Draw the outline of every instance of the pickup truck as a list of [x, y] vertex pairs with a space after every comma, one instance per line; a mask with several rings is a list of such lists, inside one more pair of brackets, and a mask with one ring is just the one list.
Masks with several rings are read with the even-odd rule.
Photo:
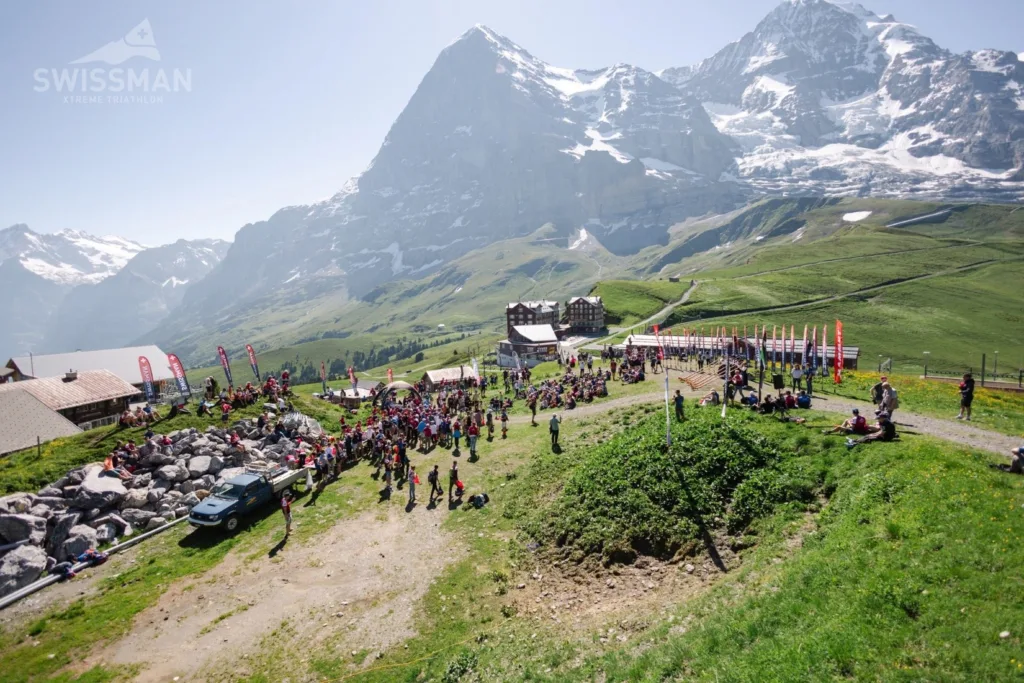
[[271, 471], [249, 470], [217, 486], [210, 495], [192, 509], [189, 516], [189, 523], [195, 527], [210, 527], [221, 526], [229, 532], [235, 531], [239, 525], [241, 517], [250, 514], [272, 500], [277, 501], [295, 482], [306, 480], [307, 468], [293, 469], [280, 468]]

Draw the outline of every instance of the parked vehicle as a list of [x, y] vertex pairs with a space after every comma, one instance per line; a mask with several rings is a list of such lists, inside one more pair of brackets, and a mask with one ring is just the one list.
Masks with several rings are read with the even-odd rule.
[[269, 502], [279, 500], [282, 494], [296, 482], [306, 480], [307, 468], [294, 469], [278, 468], [273, 470], [249, 470], [217, 486], [208, 497], [192, 509], [188, 518], [191, 525], [197, 527], [212, 527], [221, 526], [231, 533], [238, 528], [241, 518], [261, 508]]

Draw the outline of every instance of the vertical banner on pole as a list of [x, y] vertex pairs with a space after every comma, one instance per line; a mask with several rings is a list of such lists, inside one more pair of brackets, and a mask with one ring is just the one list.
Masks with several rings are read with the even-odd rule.
[[836, 384], [841, 384], [842, 378], [842, 371], [844, 366], [843, 345], [843, 330], [841, 321], [837, 319], [835, 331], [835, 348], [834, 352], [835, 356], [834, 367], [834, 380]]
[[393, 370], [389, 367], [387, 371], [388, 383], [393, 383], [394, 379]]
[[356, 377], [355, 372], [354, 366], [350, 366], [348, 370], [349, 377], [354, 396], [358, 396], [357, 387], [358, 389], [358, 382]]
[[817, 369], [817, 325], [815, 325], [812, 336], [810, 354], [810, 363], [809, 372], [813, 375]]
[[827, 325], [823, 325], [822, 330], [822, 338], [821, 353], [822, 357], [821, 362], [821, 376], [824, 378], [828, 373], [827, 350]]
[[171, 352], [168, 356], [168, 361], [173, 375], [175, 379], [180, 393], [190, 399], [192, 395], [183, 366], [178, 357]]
[[796, 367], [797, 363], [796, 360], [795, 333], [795, 324], [791, 324], [790, 329], [790, 364], [791, 368]]
[[217, 350], [220, 362], [224, 371], [229, 387], [233, 387], [233, 380], [228, 357], [224, 347], [218, 345]]
[[322, 392], [324, 394], [327, 394], [326, 371], [325, 361], [321, 361], [321, 366]]
[[[669, 375], [668, 370], [664, 368], [665, 397], [666, 425], [666, 445], [668, 448], [671, 444], [671, 421], [669, 407]], [[654, 324], [653, 329], [658, 347], [658, 359], [664, 364], [664, 355], [659, 334], [659, 326]]]
[[771, 370], [774, 375], [776, 365], [777, 353], [776, 338], [777, 326], [773, 324], [772, 343], [771, 348], [772, 352], [771, 363]]
[[147, 402], [152, 403], [156, 401], [156, 395], [152, 370], [149, 360], [144, 356], [139, 356], [138, 361], [145, 394]]
[[801, 362], [800, 364], [806, 368], [808, 364], [808, 326], [809, 325], [805, 324], [802, 340], [801, 351]]
[[261, 382], [261, 380], [257, 360], [256, 355], [252, 346], [247, 343], [246, 348], [249, 359], [250, 364], [256, 378], [257, 382]]

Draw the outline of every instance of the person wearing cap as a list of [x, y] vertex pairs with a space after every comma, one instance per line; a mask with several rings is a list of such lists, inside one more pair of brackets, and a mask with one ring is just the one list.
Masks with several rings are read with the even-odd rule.
[[823, 432], [825, 434], [858, 434], [863, 435], [868, 433], [867, 421], [860, 413], [859, 408], [853, 408], [851, 418], [847, 419], [843, 423]]
[[896, 437], [896, 433], [895, 424], [891, 421], [889, 413], [885, 411], [881, 411], [878, 415], [878, 420], [876, 426], [866, 435], [856, 440], [848, 439], [846, 444], [849, 449], [856, 445], [876, 441], [893, 441]]

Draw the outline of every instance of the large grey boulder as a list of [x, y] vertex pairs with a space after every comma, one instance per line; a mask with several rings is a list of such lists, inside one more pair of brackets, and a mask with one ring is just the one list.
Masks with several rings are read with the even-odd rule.
[[141, 461], [144, 466], [151, 467], [159, 467], [164, 465], [171, 464], [175, 462], [174, 456], [161, 450], [158, 450], [151, 453], [144, 458]]
[[27, 539], [32, 545], [41, 545], [45, 539], [47, 523], [46, 519], [32, 515], [19, 513], [0, 515], [0, 536], [8, 543], [13, 543]]
[[132, 489], [128, 491], [121, 503], [121, 509], [134, 508], [142, 508], [148, 501], [149, 491], [145, 489]]
[[172, 482], [178, 482], [183, 481], [189, 478], [189, 473], [187, 469], [177, 464], [172, 465], [166, 465], [159, 468], [154, 474], [155, 477]]
[[181, 498], [181, 503], [191, 508], [200, 503], [200, 500], [196, 493], [190, 493]]
[[7, 595], [32, 583], [39, 578], [46, 566], [47, 555], [40, 547], [25, 545], [17, 548], [0, 558], [0, 596]]
[[62, 545], [57, 558], [59, 561], [72, 560], [85, 551], [90, 548], [95, 548], [98, 544], [98, 538], [96, 530], [91, 527], [84, 525], [77, 525], [71, 529], [67, 539]]
[[52, 509], [45, 505], [40, 504], [36, 504], [29, 510], [28, 514], [32, 516], [39, 517], [45, 519], [49, 519], [53, 513]]
[[207, 473], [210, 469], [212, 459], [210, 456], [202, 455], [196, 455], [188, 461], [188, 474], [190, 478], [194, 479], [198, 478]]
[[16, 493], [0, 498], [0, 510], [12, 513], [27, 513], [33, 504], [33, 497], [27, 493]]
[[72, 528], [76, 526], [81, 519], [82, 515], [78, 512], [69, 512], [58, 516], [46, 545], [47, 553], [52, 556], [56, 557], [63, 544], [68, 537]]
[[143, 473], [134, 475], [129, 485], [130, 489], [143, 489], [148, 488], [151, 483], [153, 478], [151, 473]]
[[[177, 485], [176, 490], [182, 494], [187, 494], [193, 491], [195, 487], [195, 483], [192, 481], [185, 481]], [[199, 482], [199, 479], [195, 480]]]
[[215, 483], [215, 484], [219, 484], [225, 481], [227, 481], [239, 475], [244, 474], [246, 468], [240, 467], [233, 468], [227, 468], [221, 471]]
[[[151, 531], [155, 529], [165, 525], [167, 521], [164, 517], [156, 516], [149, 519], [146, 524], [145, 531]], [[173, 512], [170, 513], [171, 518], [173, 518]]]
[[151, 518], [156, 517], [156, 512], [138, 509], [126, 509], [121, 511], [120, 517], [133, 527], [138, 528], [144, 528], [146, 524]]
[[69, 505], [69, 501], [62, 497], [40, 496], [35, 497], [35, 505], [44, 505], [54, 510], [66, 509]]
[[93, 467], [88, 470], [71, 504], [76, 508], [87, 509], [97, 508], [104, 509], [114, 506], [123, 498], [127, 490], [118, 476], [104, 475], [101, 467]]
[[97, 540], [99, 544], [106, 544], [115, 541], [118, 535], [118, 528], [113, 524], [108, 522], [103, 524], [96, 528]]
[[42, 489], [38, 492], [38, 496], [43, 497], [55, 497], [59, 498], [63, 496], [63, 490], [55, 484], [50, 486], [49, 486]]
[[210, 474], [216, 475], [218, 473], [226, 466], [225, 458], [219, 455], [211, 458], [209, 467], [207, 471]]

